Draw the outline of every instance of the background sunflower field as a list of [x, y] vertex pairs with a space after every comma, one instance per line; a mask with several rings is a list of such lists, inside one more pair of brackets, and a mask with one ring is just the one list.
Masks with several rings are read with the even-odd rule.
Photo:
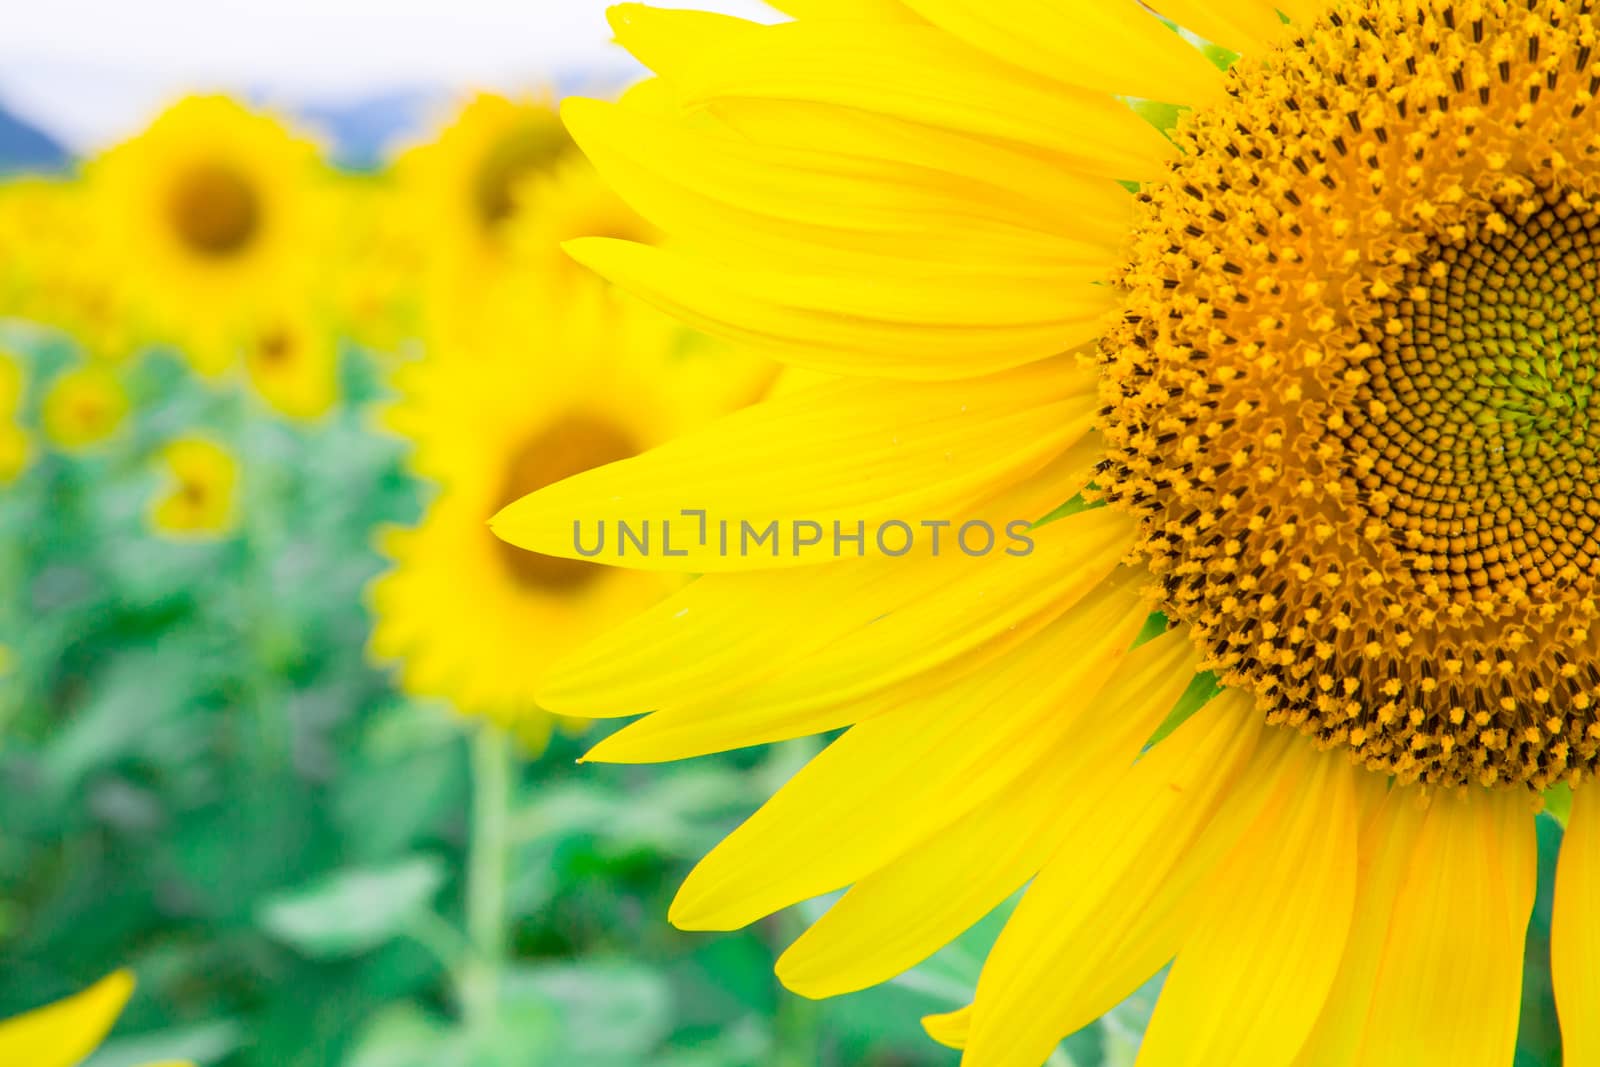
[[[92, 102], [117, 95], [118, 75], [76, 107], [39, 108], [68, 70], [26, 53], [0, 81], [0, 997], [5, 1020], [129, 967], [138, 990], [90, 1067], [179, 1059], [210, 1067], [930, 1067], [959, 1059], [925, 1039], [916, 1019], [966, 1003], [1005, 908], [897, 984], [819, 1004], [779, 992], [773, 960], [805, 924], [801, 914], [723, 935], [676, 933], [663, 918], [689, 866], [817, 750], [802, 741], [687, 763], [632, 768], [577, 763], [611, 726], [549, 721], [517, 703], [516, 659], [456, 664], [494, 589], [474, 588], [471, 603], [398, 605], [443, 627], [383, 621], [385, 577], [429, 540], [394, 546], [469, 490], [440, 473], [452, 463], [495, 464], [485, 428], [436, 412], [480, 387], [517, 397], [561, 376], [573, 394], [645, 388], [657, 417], [670, 396], [676, 425], [754, 400], [773, 383], [772, 369], [661, 326], [588, 280], [556, 250], [563, 238], [636, 226], [583, 169], [551, 110], [563, 87], [614, 93], [628, 77], [603, 55], [602, 3], [531, 5], [531, 19], [593, 40], [571, 54], [540, 38], [531, 69], [482, 91], [457, 68], [433, 70], [434, 91], [349, 93], [338, 104], [273, 101], [243, 85], [224, 93], [152, 92], [149, 113], [111, 133]], [[1152, 987], [1061, 1047], [1051, 1067], [1129, 1067], [1155, 994]], [[1521, 1067], [1560, 1062], [1549, 990], [1528, 988]], [[663, 355], [648, 372], [584, 356], [632, 345]], [[574, 306], [595, 306], [608, 333], [577, 335]], [[507, 633], [540, 642], [532, 612], [506, 616]], [[1537, 954], [1550, 909], [1542, 895], [1532, 937]], [[1540, 841], [1550, 861], [1560, 830], [1544, 819]], [[482, 582], [499, 579], [487, 548]]]

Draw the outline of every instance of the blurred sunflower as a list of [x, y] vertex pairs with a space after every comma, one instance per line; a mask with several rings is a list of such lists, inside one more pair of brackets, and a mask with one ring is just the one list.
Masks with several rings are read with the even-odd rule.
[[219, 373], [231, 360], [233, 338], [288, 293], [300, 293], [324, 228], [319, 223], [317, 149], [274, 119], [218, 95], [185, 98], [160, 115], [146, 131], [89, 164], [89, 173], [106, 237], [106, 253], [134, 288], [133, 299], [161, 340], [179, 344], [201, 373]]
[[449, 126], [434, 140], [407, 153], [396, 166], [418, 245], [429, 251], [424, 283], [424, 327], [432, 342], [471, 349], [493, 341], [482, 332], [494, 317], [487, 308], [513, 271], [511, 234], [526, 216], [521, 204], [524, 188], [577, 153], [550, 100], [537, 98], [517, 99], [479, 93], [464, 105]]
[[338, 400], [338, 342], [332, 331], [310, 305], [286, 304], [275, 312], [262, 314], [246, 339], [243, 362], [248, 376], [259, 396], [272, 408], [289, 419], [310, 420], [326, 414]]
[[[800, 21], [768, 27], [696, 12], [615, 8], [616, 36], [659, 75], [618, 105], [572, 101], [568, 128], [623, 196], [675, 242], [663, 249], [609, 240], [574, 242], [574, 256], [693, 323], [845, 377], [746, 411], [664, 448], [548, 488], [501, 513], [494, 529], [523, 548], [574, 556], [573, 523], [662, 522], [689, 505], [730, 521], [871, 525], [1064, 516], [1033, 529], [1031, 553], [912, 552], [824, 543], [776, 561], [690, 541], [686, 557], [634, 559], [639, 567], [712, 573], [551, 672], [537, 697], [551, 710], [600, 716], [655, 712], [599, 745], [595, 759], [661, 760], [850, 727], [694, 871], [671, 911], [682, 927], [727, 929], [842, 887], [852, 887], [779, 961], [779, 977], [807, 996], [856, 990], [913, 966], [1026, 885], [966, 1010], [928, 1022], [973, 1067], [1031, 1067], [1175, 958], [1139, 1056], [1139, 1065], [1507, 1067], [1517, 1038], [1525, 929], [1534, 900], [1538, 793], [1558, 781], [1577, 786], [1556, 889], [1553, 969], [1568, 1064], [1600, 1063], [1600, 793], [1587, 784], [1600, 759], [1599, 440], [1592, 420], [1600, 290], [1600, 142], [1592, 126], [1600, 13], [1562, 0], [1150, 0], [1165, 17], [1244, 56], [1225, 75], [1136, 0], [1051, 5], [1007, 0], [794, 0]], [[1193, 104], [1164, 136], [1139, 116], [1174, 114], [1148, 101]], [[1217, 693], [1150, 748], [1169, 714]], [[1153, 608], [1170, 631], [1138, 644]]]
[[74, 180], [25, 176], [0, 182], [0, 247], [27, 249], [25, 255], [11, 255], [0, 269], [0, 317], [15, 317], [65, 330], [96, 357], [119, 357], [129, 352], [130, 336], [126, 278], [119, 272], [106, 270], [101, 257], [86, 252], [94, 247], [95, 224], [84, 208], [82, 183]]
[[130, 401], [120, 378], [112, 368], [96, 363], [91, 363], [62, 372], [51, 381], [43, 397], [41, 409], [41, 427], [46, 439], [65, 451], [77, 451], [99, 444], [112, 436], [122, 424], [129, 411]]
[[385, 176], [344, 176], [332, 187], [341, 224], [337, 227], [338, 248], [330, 260], [337, 265], [321, 282], [331, 301], [335, 330], [381, 356], [395, 355], [416, 338], [420, 328], [421, 278], [426, 275], [429, 258], [427, 245], [416, 233], [404, 210], [405, 193]]
[[[0, 1062], [29, 1067], [76, 1067], [87, 1059], [110, 1031], [134, 990], [135, 980], [130, 971], [118, 971], [79, 993], [12, 1019], [0, 1021]], [[186, 1067], [177, 1061], [163, 1061], [145, 1067]]]
[[170, 483], [151, 504], [148, 517], [152, 528], [159, 533], [179, 539], [208, 539], [222, 536], [232, 531], [237, 519], [238, 462], [221, 444], [203, 437], [189, 436], [169, 442], [160, 456]]
[[10, 353], [0, 349], [0, 485], [8, 484], [16, 480], [27, 467], [32, 455], [32, 445], [28, 434], [18, 422], [26, 390], [26, 377], [20, 361]]
[[522, 269], [536, 272], [547, 278], [545, 284], [561, 287], [592, 282], [593, 275], [564, 252], [563, 243], [579, 237], [600, 236], [644, 242], [655, 240], [656, 231], [596, 174], [592, 164], [580, 154], [574, 153], [519, 185], [517, 199], [522, 214], [515, 226], [509, 227], [506, 241], [511, 259]]
[[497, 259], [503, 252], [506, 229], [518, 214], [517, 191], [522, 182], [548, 171], [576, 151], [552, 103], [547, 98], [516, 99], [485, 93], [470, 98], [439, 137], [409, 152], [397, 165], [414, 198], [412, 209], [432, 239], [428, 245], [451, 260], [472, 264]]
[[574, 473], [637, 454], [715, 416], [755, 399], [771, 377], [770, 365], [693, 334], [666, 317], [595, 282], [558, 290], [543, 275], [529, 275], [519, 297], [500, 308], [499, 343], [482, 351], [434, 353], [396, 375], [401, 399], [388, 414], [389, 424], [412, 441], [414, 468], [439, 486], [418, 528], [389, 530], [381, 545], [395, 567], [371, 586], [375, 619], [371, 648], [378, 659], [400, 662], [402, 684], [412, 693], [450, 699], [461, 712], [512, 726], [534, 748], [548, 735], [549, 719], [538, 713], [533, 694], [545, 663], [655, 601], [677, 584], [676, 579], [523, 552], [493, 537], [485, 522], [507, 502]]

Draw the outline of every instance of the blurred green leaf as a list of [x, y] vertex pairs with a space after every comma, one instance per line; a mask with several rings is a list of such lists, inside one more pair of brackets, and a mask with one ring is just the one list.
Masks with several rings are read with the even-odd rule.
[[425, 910], [446, 879], [442, 863], [432, 857], [416, 856], [385, 868], [341, 871], [300, 890], [276, 895], [265, 900], [258, 911], [258, 922], [271, 935], [309, 956], [342, 956], [366, 952], [403, 933], [420, 910]]
[[592, 962], [518, 967], [503, 977], [502, 1011], [522, 1016], [541, 1006], [558, 1027], [561, 1054], [553, 1062], [583, 1064], [589, 1067], [621, 1067], [646, 1061], [649, 1055], [669, 1034], [672, 1023], [671, 994], [659, 972], [637, 963], [596, 961]]
[[417, 1005], [405, 1003], [388, 1006], [366, 1023], [344, 1067], [449, 1067], [453, 1064], [462, 1064], [468, 1058], [465, 1037], [449, 1023], [431, 1016]]
[[247, 1040], [242, 1027], [236, 1020], [218, 1020], [196, 1025], [171, 1028], [113, 1040], [99, 1049], [82, 1067], [144, 1067], [150, 1063], [173, 1061], [188, 1061], [203, 1067], [221, 1062]]

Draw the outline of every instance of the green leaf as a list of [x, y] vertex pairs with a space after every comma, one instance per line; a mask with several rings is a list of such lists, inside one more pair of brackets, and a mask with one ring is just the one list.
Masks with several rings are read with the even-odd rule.
[[663, 976], [647, 967], [630, 963], [588, 962], [519, 967], [503, 976], [502, 1012], [513, 1018], [540, 1004], [559, 1022], [564, 1056], [555, 1057], [556, 1062], [592, 1065], [615, 1064], [619, 1067], [644, 1062], [672, 1030], [672, 998]]
[[243, 1027], [235, 1020], [217, 1020], [196, 1025], [170, 1028], [111, 1041], [94, 1054], [82, 1067], [138, 1067], [155, 1062], [188, 1061], [203, 1067], [221, 1063], [245, 1042]]
[[466, 1062], [466, 1040], [464, 1034], [447, 1022], [432, 1016], [415, 1004], [402, 1003], [389, 1006], [366, 1023], [344, 1067], [445, 1067]]
[[369, 951], [402, 934], [420, 911], [426, 909], [446, 878], [441, 862], [426, 856], [416, 856], [383, 868], [343, 870], [308, 887], [270, 897], [257, 909], [257, 924], [274, 937], [310, 957], [350, 956]]

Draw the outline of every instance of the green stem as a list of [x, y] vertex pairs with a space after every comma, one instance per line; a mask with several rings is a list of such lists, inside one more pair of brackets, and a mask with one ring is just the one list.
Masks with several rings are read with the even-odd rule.
[[482, 724], [472, 739], [471, 762], [473, 805], [467, 889], [467, 932], [474, 953], [462, 989], [463, 1006], [469, 1028], [484, 1030], [494, 1028], [508, 940], [507, 895], [512, 762], [510, 745], [504, 733], [492, 725]]

